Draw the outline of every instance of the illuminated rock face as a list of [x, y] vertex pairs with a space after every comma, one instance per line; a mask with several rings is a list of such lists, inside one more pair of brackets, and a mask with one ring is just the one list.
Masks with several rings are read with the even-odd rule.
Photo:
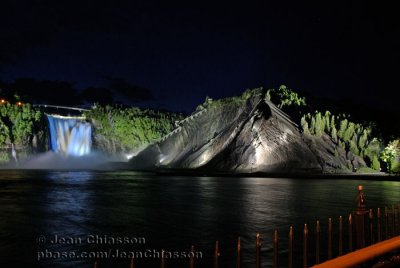
[[92, 141], [91, 140], [91, 132], [92, 134], [91, 124], [84, 121], [83, 118], [75, 117], [65, 117], [53, 115], [48, 115], [47, 118], [48, 118], [50, 134], [50, 142], [51, 150], [55, 152], [63, 154], [69, 156], [81, 156], [89, 154], [91, 150]]
[[133, 168], [146, 169], [166, 168], [183, 169], [196, 169], [220, 172], [297, 172], [317, 171], [332, 172], [349, 164], [344, 152], [339, 152], [342, 157], [334, 157], [334, 150], [329, 154], [329, 148], [335, 147], [332, 141], [303, 135], [296, 124], [291, 121], [289, 117], [272, 103], [264, 100], [259, 95], [240, 102], [228, 102], [221, 105], [209, 105], [181, 122], [176, 129], [160, 141], [149, 146], [130, 161]]

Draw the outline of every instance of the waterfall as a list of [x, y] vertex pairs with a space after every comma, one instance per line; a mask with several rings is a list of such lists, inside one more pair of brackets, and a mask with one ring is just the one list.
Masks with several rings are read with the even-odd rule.
[[63, 154], [69, 156], [81, 156], [89, 154], [91, 150], [91, 133], [92, 131], [90, 123], [84, 121], [84, 118], [80, 117], [67, 117], [55, 115], [47, 115], [48, 120], [49, 124], [50, 136], [50, 146], [52, 151]]

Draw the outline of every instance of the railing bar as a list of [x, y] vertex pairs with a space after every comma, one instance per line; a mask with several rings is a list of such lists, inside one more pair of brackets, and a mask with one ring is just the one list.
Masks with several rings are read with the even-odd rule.
[[395, 237], [388, 240], [383, 241], [367, 247], [361, 249], [347, 254], [325, 262], [312, 267], [317, 268], [321, 268], [342, 267], [352, 267], [359, 264], [364, 263], [369, 260], [374, 259], [387, 253], [396, 250], [400, 249], [400, 237]]

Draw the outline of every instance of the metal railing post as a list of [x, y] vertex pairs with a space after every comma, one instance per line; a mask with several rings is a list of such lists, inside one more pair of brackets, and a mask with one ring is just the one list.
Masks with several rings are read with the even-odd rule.
[[259, 233], [257, 233], [256, 238], [256, 268], [261, 268], [261, 238]]
[[165, 268], [165, 251], [163, 248], [161, 251], [161, 255], [160, 268]]
[[219, 260], [220, 254], [219, 243], [217, 240], [215, 245], [214, 260], [214, 268], [218, 268], [219, 266]]
[[341, 215], [339, 218], [339, 235], [338, 250], [338, 254], [339, 256], [343, 254], [343, 218]]
[[389, 225], [388, 221], [389, 221], [388, 217], [389, 219], [388, 214], [388, 209], [386, 205], [385, 208], [385, 239], [389, 239], [389, 228], [388, 223]]
[[274, 249], [273, 255], [274, 253], [273, 258], [273, 268], [277, 268], [278, 266], [278, 231], [276, 228], [274, 232], [273, 243], [273, 251]]
[[329, 218], [328, 221], [328, 259], [331, 259], [332, 257], [332, 218]]
[[380, 242], [382, 240], [381, 235], [381, 211], [379, 207], [377, 210], [377, 242]]
[[370, 241], [370, 245], [374, 244], [374, 238], [373, 221], [373, 212], [371, 208], [369, 211], [369, 225]]
[[396, 234], [400, 235], [400, 205], [398, 205], [397, 208], [398, 209], [397, 212], [398, 226], [398, 233]]
[[392, 237], [396, 236], [395, 229], [395, 220], [396, 222], [395, 215], [395, 208], [393, 204], [392, 207]]
[[194, 258], [195, 252], [195, 248], [193, 244], [191, 247], [191, 253], [189, 266], [190, 268], [194, 268], [195, 266], [195, 262]]
[[348, 224], [349, 222], [348, 227], [349, 228], [348, 231], [349, 231], [348, 235], [348, 239], [349, 247], [348, 251], [351, 252], [353, 251], [353, 236], [352, 219], [352, 213], [350, 213], [348, 219]]
[[303, 237], [303, 267], [306, 268], [308, 267], [308, 249], [308, 229], [307, 224], [304, 224]]
[[132, 257], [130, 261], [130, 268], [134, 268], [134, 258]]
[[288, 252], [288, 268], [293, 268], [293, 226], [291, 224], [290, 228], [289, 233]]
[[358, 188], [358, 192], [356, 200], [356, 204], [357, 206], [355, 212], [356, 233], [357, 249], [361, 249], [361, 248], [365, 247], [365, 217], [368, 213], [368, 211], [366, 207], [366, 202], [365, 197], [363, 191], [363, 186], [359, 184]]
[[241, 241], [240, 237], [238, 237], [237, 244], [237, 256], [236, 267], [239, 268], [241, 267]]
[[320, 222], [318, 219], [316, 222], [316, 264], [319, 264], [320, 262], [320, 233], [321, 231], [320, 226]]

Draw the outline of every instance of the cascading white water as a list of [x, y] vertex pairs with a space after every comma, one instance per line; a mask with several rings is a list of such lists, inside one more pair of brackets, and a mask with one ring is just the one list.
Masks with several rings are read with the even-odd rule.
[[92, 131], [90, 123], [84, 121], [84, 118], [80, 117], [67, 117], [55, 115], [47, 115], [48, 120], [49, 124], [50, 136], [50, 142], [51, 150], [55, 152], [63, 154], [69, 156], [81, 156], [89, 154], [91, 151], [91, 133]]

